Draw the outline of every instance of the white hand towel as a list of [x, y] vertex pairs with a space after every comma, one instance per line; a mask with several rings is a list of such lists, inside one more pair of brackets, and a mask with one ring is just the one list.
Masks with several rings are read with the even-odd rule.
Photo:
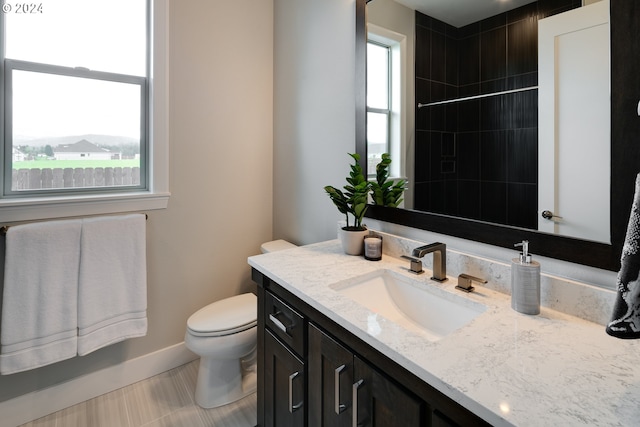
[[82, 356], [108, 345], [130, 338], [146, 335], [147, 330], [146, 259], [146, 227], [144, 214], [127, 215], [90, 218], [84, 219], [82, 227], [78, 300], [78, 355]]
[[8, 229], [6, 237], [5, 274], [3, 297], [2, 320], [0, 331], [0, 373], [9, 374], [35, 368], [74, 357], [77, 351], [77, 294], [80, 248], [81, 220], [64, 220], [12, 226]]

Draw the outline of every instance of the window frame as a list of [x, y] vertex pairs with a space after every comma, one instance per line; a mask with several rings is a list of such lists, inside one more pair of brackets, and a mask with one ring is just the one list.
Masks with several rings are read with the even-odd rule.
[[[85, 188], [78, 191], [31, 193], [23, 197], [3, 196], [0, 200], [0, 223], [78, 216], [153, 210], [166, 208], [170, 196], [168, 171], [169, 167], [168, 124], [169, 115], [168, 96], [168, 49], [169, 45], [168, 36], [169, 6], [167, 0], [147, 0], [149, 11], [147, 15], [148, 53], [146, 85], [147, 105], [144, 130], [148, 140], [146, 152], [144, 156], [146, 163], [145, 185], [142, 189], [142, 175], [140, 187], [109, 187], [107, 191], [89, 191]], [[0, 105], [0, 115], [2, 122], [2, 136], [6, 132], [4, 120], [5, 116], [4, 105], [5, 90], [4, 85], [6, 74], [3, 42], [0, 46], [1, 52], [0, 70], [2, 98]], [[3, 168], [2, 175], [6, 179], [4, 168], [5, 155], [11, 155], [11, 148], [4, 145], [0, 151], [0, 159]], [[82, 74], [89, 70], [70, 69]], [[3, 16], [2, 23], [3, 41], [5, 29]]]

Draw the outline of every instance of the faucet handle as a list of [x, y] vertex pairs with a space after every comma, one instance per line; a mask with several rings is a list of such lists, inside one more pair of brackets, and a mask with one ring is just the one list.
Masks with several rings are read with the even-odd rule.
[[410, 264], [409, 271], [415, 274], [420, 274], [424, 273], [424, 272], [421, 259], [410, 256], [405, 255], [401, 255], [402, 258], [410, 260]]
[[460, 274], [458, 277], [458, 283], [455, 288], [460, 290], [464, 292], [470, 292], [475, 289], [472, 285], [473, 281], [484, 284], [488, 282], [481, 278], [480, 278], [466, 274]]

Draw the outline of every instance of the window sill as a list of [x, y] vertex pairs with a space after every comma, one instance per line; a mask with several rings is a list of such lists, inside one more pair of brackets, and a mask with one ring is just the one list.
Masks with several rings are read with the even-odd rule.
[[170, 193], [135, 192], [137, 193], [76, 196], [49, 198], [10, 199], [0, 200], [0, 225], [11, 222], [29, 221], [49, 219], [104, 214], [110, 214], [165, 209], [168, 205]]

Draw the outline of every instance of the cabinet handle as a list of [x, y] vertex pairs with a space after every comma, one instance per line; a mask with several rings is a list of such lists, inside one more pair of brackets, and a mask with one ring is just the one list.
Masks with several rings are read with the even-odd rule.
[[277, 316], [283, 313], [279, 311], [273, 314], [269, 314], [269, 318], [273, 324], [285, 333], [288, 333], [287, 328], [276, 316]]
[[340, 373], [344, 370], [346, 366], [344, 364], [335, 369], [334, 374], [334, 391], [335, 413], [338, 415], [346, 409], [346, 405], [340, 403]]
[[289, 412], [292, 413], [299, 409], [302, 405], [303, 404], [302, 400], [299, 404], [293, 405], [293, 380], [299, 375], [299, 371], [295, 372], [289, 376], [289, 384], [288, 382], [289, 388]]
[[353, 384], [352, 389], [352, 427], [358, 427], [358, 391], [360, 387], [363, 383], [365, 379], [362, 379]]

